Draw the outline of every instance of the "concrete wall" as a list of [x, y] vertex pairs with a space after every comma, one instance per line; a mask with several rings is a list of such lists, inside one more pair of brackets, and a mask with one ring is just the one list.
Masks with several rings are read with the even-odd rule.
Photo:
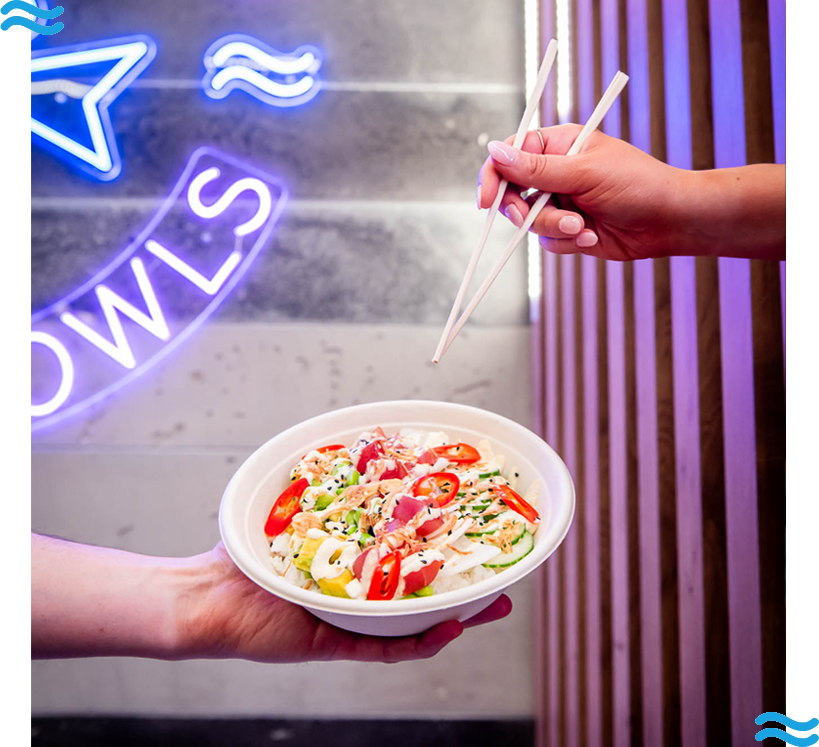
[[[102, 185], [78, 177], [40, 149], [33, 147], [32, 296], [35, 310], [53, 301], [105, 264], [151, 216], [195, 147], [210, 144], [284, 178], [293, 193], [277, 232], [246, 278], [206, 326], [168, 360], [97, 408], [33, 439], [33, 530], [139, 552], [181, 556], [207, 549], [218, 540], [216, 514], [222, 490], [237, 465], [263, 440], [306, 417], [350, 404], [396, 398], [426, 398], [469, 403], [530, 423], [529, 337], [524, 253], [513, 259], [441, 367], [428, 363], [482, 220], [474, 207], [475, 178], [489, 140], [513, 132], [523, 105], [522, 3], [497, 0], [338, 2], [330, 0], [215, 2], [85, 0], [71, 9], [73, 20], [58, 37], [37, 43], [55, 46], [142, 31], [157, 39], [158, 58], [111, 110], [124, 163], [122, 178]], [[341, 663], [266, 666], [242, 662], [159, 662], [125, 659], [38, 662], [33, 665], [32, 701], [34, 713], [118, 713], [192, 715], [360, 716], [363, 702], [368, 716], [517, 717], [533, 715], [533, 584], [522, 583], [513, 590], [514, 614], [502, 623], [472, 631], [431, 661], [390, 666]], [[204, 49], [221, 34], [250, 32], [284, 51], [309, 42], [323, 48], [326, 89], [309, 105], [289, 111], [273, 110], [238, 92], [217, 103], [198, 90]], [[511, 234], [507, 225], [497, 225], [489, 256]], [[330, 695], [319, 702], [309, 693], [320, 675]]]

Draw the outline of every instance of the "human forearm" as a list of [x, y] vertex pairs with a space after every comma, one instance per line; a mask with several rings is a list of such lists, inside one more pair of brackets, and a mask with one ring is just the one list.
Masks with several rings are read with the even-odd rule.
[[32, 534], [32, 658], [46, 658], [119, 655], [174, 659], [185, 655], [188, 642], [180, 639], [179, 613], [186, 597], [197, 585], [197, 578], [203, 572], [187, 559], [157, 558], [105, 548], [88, 546]]
[[386, 639], [349, 633], [321, 622], [305, 610], [265, 591], [242, 574], [228, 556], [221, 543], [209, 552], [187, 558], [163, 558], [146, 556], [32, 535], [32, 658], [61, 658], [95, 656], [134, 656], [167, 659], [204, 658], [241, 658], [266, 662], [294, 662], [334, 659], [373, 661], [399, 661], [431, 657], [468, 627], [490, 622], [508, 614], [512, 605], [504, 595], [470, 621], [446, 621], [419, 635]]
[[785, 165], [759, 164], [750, 166], [706, 171], [679, 172], [683, 186], [679, 193], [678, 223], [679, 228], [672, 254], [701, 255], [777, 260], [785, 260]]

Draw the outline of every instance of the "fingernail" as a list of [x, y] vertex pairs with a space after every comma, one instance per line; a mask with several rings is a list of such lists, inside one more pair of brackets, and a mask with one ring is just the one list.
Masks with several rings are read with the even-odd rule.
[[589, 248], [595, 246], [598, 242], [598, 236], [591, 232], [587, 232], [582, 234], [576, 239], [576, 243], [578, 247], [585, 248]]
[[477, 202], [477, 206], [480, 211], [481, 207], [481, 184], [478, 184], [477, 189], [476, 196]]
[[559, 228], [564, 234], [575, 235], [579, 233], [582, 229], [582, 222], [577, 216], [564, 216], [559, 222]]
[[512, 165], [517, 161], [518, 153], [516, 149], [499, 141], [491, 141], [488, 145], [488, 150], [493, 160], [502, 165]]
[[510, 205], [506, 208], [505, 213], [507, 217], [516, 227], [520, 228], [523, 222], [523, 218], [518, 208], [514, 205]]

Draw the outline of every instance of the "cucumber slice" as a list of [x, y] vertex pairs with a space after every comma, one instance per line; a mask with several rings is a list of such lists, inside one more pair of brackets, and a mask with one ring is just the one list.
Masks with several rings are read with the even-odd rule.
[[422, 588], [411, 594], [403, 596], [402, 599], [408, 599], [424, 597], [432, 596], [434, 592], [433, 591], [431, 586], [427, 586]]
[[491, 477], [500, 476], [500, 470], [494, 470], [494, 471], [483, 473], [479, 475], [479, 479], [486, 479]]
[[515, 564], [528, 555], [534, 549], [534, 541], [533, 537], [528, 531], [524, 531], [522, 538], [512, 547], [512, 551], [508, 553], [501, 553], [482, 565], [489, 568], [505, 568]]
[[[489, 523], [486, 527], [481, 529], [480, 531], [466, 534], [467, 537], [479, 537], [483, 535], [496, 534], [499, 528]], [[517, 544], [523, 537], [526, 532], [526, 525], [522, 522], [515, 522], [515, 525], [518, 530], [518, 532], [512, 540], [512, 545]]]

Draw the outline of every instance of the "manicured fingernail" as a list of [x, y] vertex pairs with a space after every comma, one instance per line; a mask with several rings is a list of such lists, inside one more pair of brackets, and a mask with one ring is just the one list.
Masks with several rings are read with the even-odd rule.
[[585, 248], [589, 248], [595, 246], [598, 242], [598, 236], [591, 232], [585, 232], [576, 238], [576, 243], [578, 247]]
[[523, 218], [518, 208], [514, 205], [510, 205], [506, 208], [505, 213], [507, 217], [516, 227], [520, 228], [523, 222]]
[[481, 207], [481, 184], [478, 184], [477, 189], [476, 196], [477, 202], [477, 206], [480, 211]]
[[571, 235], [577, 235], [582, 229], [582, 222], [577, 216], [564, 216], [559, 222], [559, 228], [564, 234]]
[[487, 146], [490, 154], [494, 161], [502, 165], [512, 165], [517, 161], [518, 153], [516, 149], [506, 144], [499, 141], [491, 141]]

